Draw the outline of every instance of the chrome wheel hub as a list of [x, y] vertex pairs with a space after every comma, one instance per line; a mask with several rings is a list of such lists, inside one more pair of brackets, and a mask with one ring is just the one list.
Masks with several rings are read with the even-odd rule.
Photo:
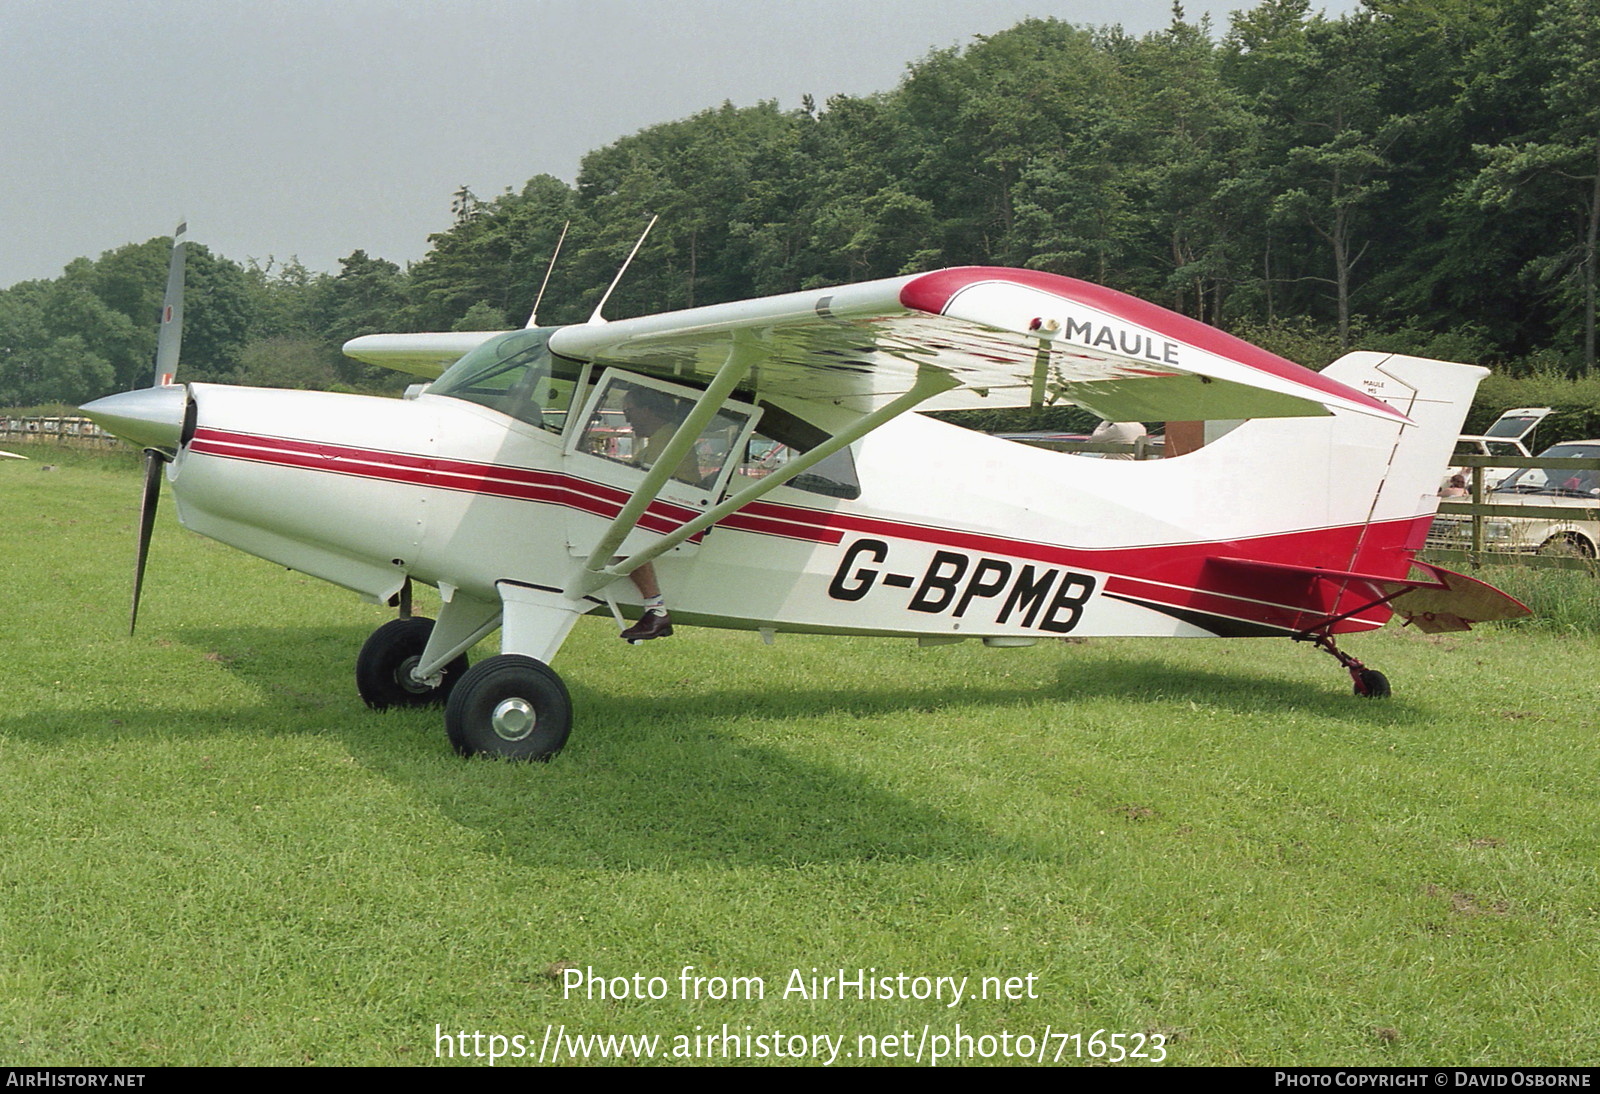
[[532, 705], [522, 698], [513, 697], [504, 700], [495, 707], [490, 719], [491, 726], [496, 735], [507, 741], [520, 741], [533, 732], [537, 722], [537, 715]]

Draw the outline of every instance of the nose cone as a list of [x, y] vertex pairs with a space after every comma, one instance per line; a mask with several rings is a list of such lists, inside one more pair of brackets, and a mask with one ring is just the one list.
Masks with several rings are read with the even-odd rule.
[[175, 451], [181, 443], [187, 396], [186, 388], [181, 385], [166, 385], [117, 394], [96, 400], [80, 408], [83, 413], [113, 435], [145, 448], [157, 448]]

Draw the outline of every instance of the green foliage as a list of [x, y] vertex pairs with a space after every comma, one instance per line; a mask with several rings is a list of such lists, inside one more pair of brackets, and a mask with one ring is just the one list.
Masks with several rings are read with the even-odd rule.
[[342, 383], [337, 360], [322, 340], [309, 338], [273, 337], [253, 340], [243, 352], [237, 382], [248, 386], [313, 389], [331, 389]]
[[1541, 101], [1524, 120], [1524, 128], [1499, 143], [1473, 146], [1484, 166], [1462, 186], [1467, 199], [1494, 211], [1523, 211], [1543, 222], [1547, 235], [1534, 241], [1518, 274], [1547, 303], [1557, 336], [1571, 340], [1567, 360], [1591, 371], [1596, 365], [1596, 286], [1600, 271], [1600, 64], [1600, 24], [1593, 0], [1550, 0], [1540, 6], [1538, 26], [1522, 46], [1531, 56], [1528, 65], [1544, 65]]
[[[1489, 341], [1481, 329], [1469, 324], [1459, 329], [1438, 332], [1410, 323], [1387, 329], [1380, 328], [1363, 316], [1353, 316], [1349, 324], [1349, 340], [1361, 349], [1396, 353], [1463, 363], [1486, 363], [1489, 358]], [[1304, 317], [1263, 323], [1244, 321], [1231, 325], [1230, 332], [1286, 359], [1319, 371], [1347, 352], [1337, 327], [1322, 325]]]
[[1504, 409], [1529, 406], [1550, 406], [1554, 412], [1539, 428], [1538, 439], [1541, 447], [1567, 440], [1600, 439], [1600, 374], [1593, 373], [1577, 378], [1553, 369], [1542, 369], [1515, 375], [1496, 373], [1486, 378], [1480, 386], [1468, 424], [1469, 431], [1485, 429]]
[[[565, 184], [549, 176], [532, 178], [519, 193], [509, 193], [477, 205], [474, 215], [448, 231], [431, 236], [432, 251], [410, 270], [405, 288], [406, 304], [403, 316], [391, 316], [388, 329], [453, 330], [472, 307], [482, 304], [516, 319], [519, 326], [526, 320], [566, 222], [573, 217], [573, 194]], [[568, 322], [582, 320], [575, 308], [558, 313], [556, 309], [572, 301], [568, 275], [573, 251], [564, 249], [562, 262], [552, 273], [552, 288], [546, 297], [544, 321]]]
[[1076, 406], [1063, 404], [1036, 408], [1014, 408], [995, 410], [963, 410], [934, 412], [930, 416], [968, 428], [987, 433], [1056, 432], [1089, 434], [1101, 420], [1099, 416]]
[[270, 256], [264, 261], [251, 260], [245, 272], [246, 284], [250, 296], [251, 334], [254, 339], [300, 338], [315, 337], [313, 309], [323, 278], [311, 271], [294, 257], [282, 263]]
[[[249, 340], [253, 320], [251, 290], [248, 276], [237, 263], [212, 256], [206, 248], [188, 243], [187, 250], [182, 368], [188, 379], [228, 381], [237, 373], [243, 350]], [[132, 386], [141, 386], [149, 382], [147, 369]], [[144, 326], [154, 332], [155, 324], [147, 322]]]
[[483, 300], [470, 307], [464, 316], [452, 325], [452, 331], [501, 331], [509, 328], [504, 312]]
[[1523, 566], [1486, 567], [1473, 575], [1500, 588], [1519, 599], [1532, 610], [1533, 615], [1505, 625], [1516, 628], [1549, 631], [1589, 638], [1600, 633], [1600, 568], [1592, 563], [1583, 569], [1564, 569]]
[[[1594, 94], [1600, 46], [1592, 0], [1369, 0], [1362, 10], [1329, 20], [1304, 0], [1263, 0], [1235, 15], [1221, 40], [1176, 9], [1169, 27], [1141, 36], [1036, 18], [919, 59], [896, 88], [868, 96], [835, 95], [793, 111], [725, 104], [620, 139], [585, 156], [574, 186], [545, 175], [490, 198], [463, 184], [448, 199], [452, 225], [408, 271], [358, 249], [330, 276], [270, 259], [246, 269], [192, 246], [184, 369], [192, 378], [266, 377], [360, 385], [381, 383], [379, 372], [339, 360], [339, 344], [365, 332], [496, 328], [524, 324], [549, 273], [538, 319], [550, 325], [585, 321], [653, 215], [660, 218], [605, 309], [614, 318], [963, 264], [1009, 264], [1053, 271], [1121, 288], [1318, 365], [1347, 347], [1392, 349], [1521, 370], [1541, 361], [1592, 370], [1600, 208], [1600, 97]], [[167, 243], [159, 238], [72, 263], [59, 279], [0, 291], [0, 402], [73, 397], [146, 382]], [[288, 346], [319, 341], [326, 366]]]

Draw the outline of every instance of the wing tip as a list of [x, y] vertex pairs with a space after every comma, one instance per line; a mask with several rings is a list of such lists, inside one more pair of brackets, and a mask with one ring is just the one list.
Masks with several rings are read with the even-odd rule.
[[[911, 277], [900, 289], [900, 302], [905, 308], [944, 316], [962, 293], [985, 284], [1003, 284], [1046, 294], [1094, 310], [1276, 378], [1300, 384], [1330, 398], [1333, 406], [1406, 425], [1415, 424], [1409, 416], [1383, 401], [1191, 317], [1115, 289], [1048, 271], [988, 266], [952, 267]], [[1037, 329], [1038, 318], [1023, 326], [1028, 330]]]

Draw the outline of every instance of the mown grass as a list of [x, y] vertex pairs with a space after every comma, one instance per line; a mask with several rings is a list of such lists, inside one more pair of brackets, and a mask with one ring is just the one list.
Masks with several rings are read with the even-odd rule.
[[[568, 750], [549, 766], [460, 761], [448, 750], [436, 712], [368, 713], [353, 693], [351, 659], [384, 610], [181, 531], [164, 509], [137, 637], [124, 634], [138, 480], [128, 464], [79, 459], [48, 473], [16, 460], [0, 465], [0, 566], [7, 594], [0, 744], [0, 1059], [13, 1064], [434, 1063], [436, 1029], [542, 1037], [546, 1022], [583, 1034], [720, 1032], [843, 1034], [940, 1033], [1161, 1032], [1172, 1062], [1187, 1064], [1584, 1064], [1600, 1051], [1600, 878], [1594, 639], [1585, 632], [1504, 628], [1433, 640], [1397, 631], [1350, 644], [1394, 681], [1393, 701], [1358, 701], [1331, 659], [1291, 643], [1102, 641], [1010, 651], [859, 639], [778, 639], [698, 631], [633, 650], [602, 619], [584, 620], [558, 660], [581, 714]], [[937, 1002], [784, 998], [793, 968], [964, 976], [1036, 976], [1037, 1000]], [[566, 998], [551, 968], [568, 962], [611, 976], [662, 975], [673, 989], [663, 1001]], [[685, 964], [705, 975], [764, 977], [763, 1001], [681, 1000], [676, 975]]]

